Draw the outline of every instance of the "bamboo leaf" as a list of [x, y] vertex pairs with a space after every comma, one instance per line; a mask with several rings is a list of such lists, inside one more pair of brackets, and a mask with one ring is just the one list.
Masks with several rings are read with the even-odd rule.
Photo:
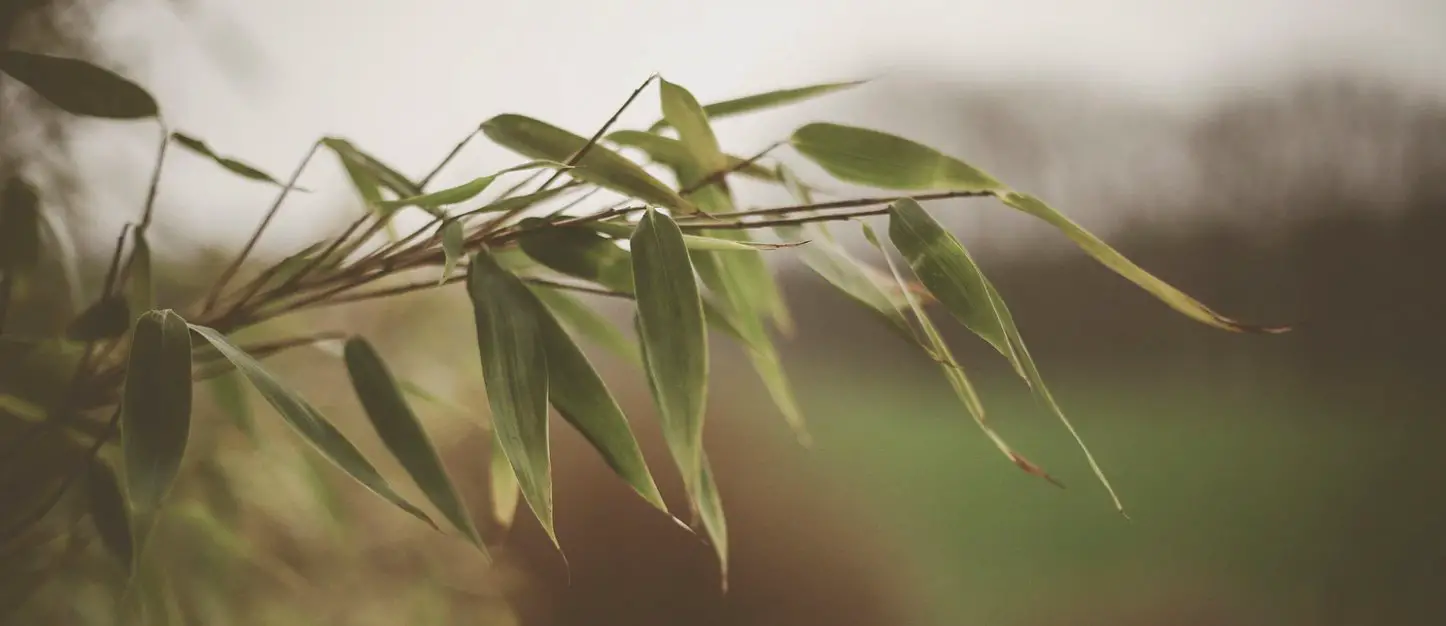
[[1006, 205], [1043, 220], [1059, 230], [1100, 263], [1139, 286], [1177, 311], [1199, 322], [1228, 331], [1277, 334], [1289, 331], [1289, 327], [1246, 324], [1219, 314], [1195, 299], [1152, 275], [1133, 263], [1097, 237], [1036, 197], [1018, 192], [1009, 191], [996, 194]]
[[540, 321], [535, 316], [536, 308], [527, 306], [532, 295], [521, 280], [506, 271], [484, 250], [472, 255], [468, 279], [468, 292], [473, 304], [479, 353], [494, 427], [498, 433], [504, 451], [515, 472], [522, 495], [554, 543], [558, 545], [553, 525], [553, 517], [548, 424], [549, 371]]
[[[608, 134], [605, 139], [615, 144], [636, 149], [645, 153], [652, 161], [674, 168], [687, 165], [690, 161], [690, 156], [686, 147], [679, 140], [648, 132], [633, 130], [620, 130]], [[725, 155], [728, 169], [736, 172], [741, 175], [768, 182], [780, 182], [780, 177], [777, 172], [756, 163], [747, 163], [746, 159], [731, 155]]]
[[487, 176], [480, 177], [463, 184], [434, 192], [406, 197], [397, 200], [381, 201], [381, 207], [387, 210], [394, 210], [409, 206], [417, 206], [428, 209], [465, 202], [484, 192], [497, 178], [505, 174], [524, 170], [544, 168], [569, 169], [565, 164], [544, 160], [538, 160], [507, 168]]
[[189, 434], [192, 408], [191, 341], [187, 324], [180, 316], [169, 310], [145, 312], [136, 322], [125, 382], [120, 423], [126, 492], [135, 520], [133, 527], [134, 561], [139, 561], [156, 518], [179, 470]]
[[728, 164], [709, 122], [709, 118], [692, 94], [684, 88], [666, 80], [660, 80], [660, 101], [665, 120], [678, 132], [680, 140], [691, 158], [691, 166], [698, 168], [700, 174], [724, 170]]
[[[896, 329], [913, 339], [915, 334], [903, 314], [908, 304], [902, 293], [894, 286], [893, 281], [853, 256], [839, 244], [827, 237], [826, 233], [819, 224], [818, 236], [811, 240], [811, 244], [800, 249], [800, 258], [809, 269], [846, 295], [880, 315]], [[781, 237], [796, 238], [804, 236], [804, 228], [796, 226], [778, 227]]]
[[86, 481], [87, 503], [90, 516], [102, 544], [129, 572], [133, 567], [134, 557], [130, 513], [126, 504], [124, 494], [115, 473], [101, 459], [92, 459], [89, 464]]
[[130, 328], [131, 313], [126, 297], [119, 295], [105, 295], [80, 313], [66, 328], [66, 337], [78, 341], [95, 341], [119, 337], [125, 334]]
[[372, 346], [364, 338], [354, 337], [345, 342], [344, 356], [353, 386], [368, 418], [382, 441], [433, 505], [486, 556], [487, 551], [462, 500], [448, 476], [441, 460], [421, 424], [406, 402], [396, 380]]
[[115, 119], [139, 119], [156, 117], [159, 113], [158, 103], [146, 90], [135, 83], [113, 72], [77, 59], [11, 50], [0, 52], [0, 70], [28, 86], [57, 107], [75, 115]]
[[129, 310], [128, 323], [132, 323], [145, 312], [155, 308], [155, 297], [152, 274], [152, 259], [145, 228], [137, 228], [134, 232], [134, 244], [127, 281], [126, 300]]
[[3, 197], [0, 201], [0, 273], [7, 274], [32, 269], [38, 262], [41, 250], [40, 231], [41, 218], [39, 197], [33, 187], [23, 179], [16, 177], [7, 182]]
[[690, 258], [677, 225], [665, 215], [649, 208], [631, 240], [641, 343], [649, 360], [648, 371], [655, 383], [654, 392], [666, 440], [691, 494], [696, 492], [700, 475], [703, 424], [707, 394], [708, 348], [701, 298]]
[[441, 237], [444, 256], [444, 267], [439, 283], [445, 283], [453, 274], [458, 263], [464, 254], [465, 235], [461, 223], [454, 220], [448, 220], [442, 227]]
[[917, 142], [880, 131], [831, 123], [812, 123], [797, 129], [789, 141], [797, 151], [842, 181], [884, 189], [905, 190], [997, 191], [1007, 189], [1004, 185], [987, 174], [957, 159]]
[[497, 431], [493, 429], [489, 438], [492, 444], [491, 448], [489, 474], [493, 518], [501, 530], [505, 530], [510, 527], [514, 518], [520, 494], [519, 486], [513, 469], [508, 460]]
[[242, 374], [234, 370], [221, 375], [214, 377], [209, 380], [212, 395], [214, 400], [223, 413], [230, 417], [237, 428], [249, 439], [254, 443], [257, 441], [255, 427], [248, 398], [244, 389], [241, 385]]
[[208, 327], [191, 324], [191, 329], [209, 342], [239, 370], [262, 396], [299, 435], [330, 461], [369, 490], [435, 529], [437, 525], [425, 513], [396, 493], [387, 481], [354, 445], [316, 409], [302, 397], [279, 381], [256, 360], [235, 346], [220, 333]]
[[[550, 227], [531, 230], [519, 238], [519, 246], [528, 257], [557, 272], [599, 284], [607, 288], [625, 293], [632, 293], [634, 289], [633, 269], [630, 253], [620, 247], [612, 240], [590, 229], [566, 227]], [[523, 225], [529, 224], [532, 220], [524, 220]]]
[[[809, 241], [799, 241], [776, 243], [755, 242], [744, 239], [730, 239], [717, 235], [730, 231], [712, 231], [712, 236], [687, 234], [683, 235], [684, 244], [689, 250], [731, 252], [755, 252], [763, 250], [774, 250], [804, 246]], [[626, 237], [635, 229], [629, 225], [618, 222], [596, 221], [587, 223], [583, 227], [615, 237]]]
[[[698, 210], [693, 204], [646, 172], [642, 167], [604, 146], [594, 144], [568, 173], [574, 177], [640, 200], [684, 213], [693, 213]], [[481, 130], [490, 139], [499, 145], [529, 158], [569, 163], [572, 156], [588, 145], [588, 140], [542, 121], [516, 114], [504, 114], [492, 118], [482, 124]]]
[[891, 205], [890, 238], [915, 274], [955, 318], [1005, 356], [1018, 375], [1025, 380], [1037, 397], [1059, 418], [1075, 439], [1098, 478], [1109, 493], [1117, 508], [1123, 513], [1123, 506], [1109, 481], [1070, 421], [1052, 397], [1027, 350], [1007, 306], [962, 245], [915, 201], [906, 199]]
[[[175, 143], [196, 154], [212, 161], [221, 167], [241, 177], [256, 181], [269, 183], [279, 187], [285, 187], [285, 184], [273, 176], [253, 166], [230, 157], [220, 155], [201, 139], [179, 132], [173, 132], [170, 137]], [[300, 191], [306, 191], [300, 188], [294, 188]]]
[[[795, 88], [776, 90], [718, 102], [707, 105], [703, 109], [710, 119], [717, 119], [744, 114], [783, 106], [818, 97], [865, 83], [866, 79], [846, 82], [827, 83]], [[649, 128], [649, 132], [656, 132], [668, 127], [671, 123], [666, 118], [657, 122]]]
[[[559, 290], [539, 285], [528, 285], [530, 289], [557, 320], [574, 332], [595, 342], [602, 347], [631, 363], [642, 364], [636, 343], [625, 336], [617, 326], [605, 318], [594, 309], [578, 301], [570, 295]], [[630, 263], [627, 269], [630, 273]]]
[[923, 331], [931, 355], [939, 364], [951, 386], [976, 423], [1001, 453], [1026, 472], [1045, 479], [1058, 486], [1063, 486], [1043, 469], [1017, 452], [987, 424], [983, 404], [964, 371], [912, 292], [904, 288], [905, 281], [890, 257], [884, 251], [874, 231], [866, 223], [862, 227], [866, 238], [885, 258], [888, 268], [908, 299], [909, 307]]
[[520, 211], [542, 203], [554, 197], [575, 189], [575, 186], [563, 185], [527, 194], [505, 198], [493, 202], [478, 208], [459, 214], [459, 218], [468, 215], [514, 211]]

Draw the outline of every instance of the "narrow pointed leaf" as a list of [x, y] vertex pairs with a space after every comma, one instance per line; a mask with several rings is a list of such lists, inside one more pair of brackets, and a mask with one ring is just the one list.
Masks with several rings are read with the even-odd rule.
[[145, 312], [155, 308], [155, 297], [152, 274], [152, 265], [151, 252], [144, 228], [137, 228], [134, 232], [134, 247], [131, 259], [126, 289], [129, 312], [128, 322], [132, 322]]
[[[605, 137], [608, 141], [621, 146], [634, 148], [647, 154], [652, 161], [674, 168], [687, 165], [691, 158], [686, 147], [679, 140], [648, 132], [632, 130], [613, 131]], [[725, 154], [727, 169], [734, 171], [743, 176], [769, 182], [780, 182], [780, 177], [778, 173], [757, 163], [747, 163], [747, 159]]]
[[384, 209], [393, 210], [408, 206], [417, 206], [425, 208], [433, 208], [465, 202], [481, 194], [500, 176], [512, 172], [543, 168], [567, 169], [566, 165], [552, 161], [538, 160], [507, 168], [493, 174], [481, 177], [460, 185], [430, 193], [406, 197], [396, 200], [383, 201], [381, 205]]
[[523, 282], [500, 267], [485, 250], [472, 255], [468, 279], [468, 292], [473, 304], [479, 353], [494, 428], [500, 437], [503, 449], [517, 477], [522, 495], [556, 546], [553, 518], [548, 419], [549, 371], [540, 322], [535, 316], [536, 308], [527, 305], [532, 296]]
[[208, 327], [192, 324], [191, 329], [204, 338], [238, 369], [261, 395], [299, 435], [330, 461], [369, 490], [435, 529], [437, 525], [422, 511], [395, 492], [388, 482], [354, 445], [305, 399], [278, 380], [256, 360], [235, 346], [220, 333]]
[[23, 179], [16, 177], [7, 182], [3, 196], [0, 200], [0, 274], [31, 269], [37, 264], [41, 252], [40, 229], [41, 219], [39, 198], [35, 190]]
[[709, 122], [708, 116], [691, 93], [685, 88], [665, 80], [660, 80], [660, 102], [665, 120], [679, 133], [679, 139], [691, 157], [691, 164], [702, 174], [724, 170], [728, 164]]
[[399, 197], [408, 197], [420, 195], [424, 192], [420, 185], [367, 152], [357, 149], [354, 145], [348, 144], [354, 160], [375, 178], [379, 184]]
[[157, 102], [146, 90], [135, 83], [113, 72], [77, 59], [11, 50], [0, 52], [0, 70], [28, 86], [57, 107], [75, 115], [115, 119], [139, 119], [156, 117], [160, 111]]
[[[863, 304], [880, 315], [894, 327], [912, 337], [913, 333], [903, 313], [907, 306], [904, 296], [894, 285], [892, 279], [886, 284], [882, 281], [887, 278], [852, 255], [840, 245], [823, 235], [812, 240], [810, 244], [800, 249], [799, 258], [815, 273], [847, 296]], [[795, 238], [804, 236], [804, 228], [795, 226], [780, 227], [780, 237]]]
[[569, 294], [556, 289], [538, 285], [529, 285], [530, 289], [557, 320], [574, 332], [595, 342], [600, 346], [631, 363], [642, 364], [636, 343], [627, 337], [618, 326], [606, 319], [594, 309], [578, 301]]
[[1099, 479], [1121, 512], [1123, 507], [1111, 484], [1070, 421], [1052, 397], [1027, 350], [1007, 306], [962, 245], [915, 201], [906, 199], [894, 203], [891, 208], [890, 237], [915, 274], [957, 320], [993, 346], [1010, 361], [1011, 366], [1028, 384], [1035, 394], [1061, 421], [1073, 436]]
[[[798, 241], [775, 243], [754, 242], [744, 239], [729, 239], [717, 235], [726, 231], [711, 231], [713, 236], [688, 234], [683, 235], [684, 244], [690, 250], [729, 252], [755, 252], [763, 250], [774, 250], [804, 246], [809, 241]], [[635, 229], [631, 226], [618, 222], [589, 222], [584, 227], [615, 237], [627, 237]]]
[[130, 514], [118, 478], [108, 465], [98, 459], [92, 459], [89, 465], [86, 480], [88, 511], [102, 544], [129, 572], [133, 568], [134, 554]]
[[478, 214], [514, 211], [520, 211], [542, 203], [555, 197], [576, 189], [576, 184], [563, 185], [532, 193], [504, 198], [458, 215], [459, 217]]
[[135, 519], [133, 543], [136, 556], [142, 555], [153, 524], [179, 470], [189, 434], [192, 408], [191, 341], [187, 323], [171, 310], [148, 311], [137, 320], [131, 346], [123, 397], [120, 429], [124, 463], [125, 490]]
[[383, 201], [382, 192], [383, 185], [375, 169], [368, 166], [368, 161], [350, 141], [335, 137], [327, 137], [322, 140], [322, 145], [330, 149], [337, 157], [368, 210], [382, 216], [390, 214], [382, 206]]
[[243, 375], [234, 370], [225, 374], [211, 378], [209, 382], [213, 399], [224, 414], [228, 416], [239, 430], [254, 443], [257, 441], [254, 421], [246, 391], [241, 384]]
[[935, 149], [905, 138], [875, 130], [830, 123], [812, 123], [799, 128], [790, 139], [791, 146], [839, 180], [856, 184], [891, 190], [939, 190], [987, 192], [1006, 189], [1004, 185], [986, 173]]
[[[283, 188], [285, 184], [273, 176], [253, 166], [230, 157], [220, 155], [201, 139], [179, 132], [172, 132], [171, 139], [176, 143], [188, 150], [212, 161], [221, 167], [241, 177], [256, 181], [265, 182]], [[305, 190], [296, 187], [300, 192]]]
[[[717, 119], [765, 110], [792, 104], [838, 91], [862, 84], [868, 81], [854, 81], [820, 84], [802, 87], [777, 90], [718, 102], [707, 105], [703, 109], [710, 118]], [[666, 118], [657, 122], [649, 128], [649, 132], [656, 132], [669, 126], [670, 122]]]
[[[939, 364], [949, 383], [975, 422], [1001, 453], [1027, 473], [1040, 477], [1058, 486], [1063, 486], [1044, 470], [1017, 452], [987, 424], [982, 402], [972, 384], [917, 299], [910, 290], [904, 289], [911, 311], [922, 329], [931, 355]], [[862, 225], [866, 240], [883, 254], [890, 272], [903, 289], [905, 284], [904, 278], [889, 256], [884, 251], [875, 232], [866, 224]]]
[[[685, 213], [697, 212], [696, 206], [646, 172], [642, 167], [604, 146], [594, 144], [582, 158], [575, 163], [575, 169], [569, 170], [569, 175], [643, 201]], [[543, 159], [560, 162], [570, 162], [572, 156], [588, 145], [588, 140], [545, 122], [516, 114], [502, 114], [482, 123], [482, 131], [490, 139], [501, 146], [532, 159]]]
[[444, 268], [439, 282], [444, 283], [452, 276], [458, 263], [464, 254], [465, 235], [461, 223], [454, 220], [448, 220], [443, 224], [441, 235], [444, 258]]
[[365, 339], [354, 337], [345, 344], [345, 360], [354, 389], [380, 439], [430, 501], [454, 527], [486, 554], [486, 549], [462, 500], [447, 474], [442, 462], [420, 422], [405, 400], [397, 382], [376, 351]]
[[565, 227], [535, 229], [519, 238], [519, 246], [528, 256], [552, 270], [599, 284], [609, 289], [626, 293], [634, 292], [634, 281], [631, 255], [612, 240], [590, 229]]
[[514, 518], [520, 494], [520, 490], [514, 471], [503, 450], [500, 437], [494, 429], [490, 434], [491, 448], [489, 474], [490, 492], [493, 518], [501, 530], [510, 528]]
[[1280, 333], [1288, 331], [1289, 327], [1246, 324], [1222, 315], [1142, 269], [1094, 235], [1036, 197], [1018, 192], [1005, 192], [997, 195], [1006, 205], [1038, 218], [1054, 226], [1103, 265], [1139, 286], [1174, 309], [1192, 319], [1214, 327], [1235, 332]]
[[690, 258], [677, 225], [667, 215], [648, 209], [631, 240], [641, 341], [650, 361], [648, 369], [655, 382], [655, 397], [668, 445], [691, 492], [696, 490], [700, 474], [703, 424], [706, 401], [708, 368], [708, 346], [701, 298]]
[[66, 337], [78, 341], [89, 341], [111, 339], [124, 335], [130, 328], [131, 313], [126, 297], [119, 295], [107, 295], [89, 306], [73, 319], [66, 329]]

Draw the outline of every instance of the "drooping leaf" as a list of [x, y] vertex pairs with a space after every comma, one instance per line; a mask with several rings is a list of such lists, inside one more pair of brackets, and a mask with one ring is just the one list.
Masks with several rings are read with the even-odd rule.
[[221, 167], [241, 177], [256, 181], [265, 182], [280, 187], [285, 187], [284, 183], [273, 176], [253, 166], [230, 157], [220, 155], [201, 139], [179, 132], [172, 132], [171, 139], [176, 143], [188, 150], [212, 161]]
[[90, 341], [116, 338], [126, 333], [130, 327], [131, 313], [126, 297], [121, 295], [106, 295], [82, 311], [66, 328], [66, 337], [79, 341]]
[[134, 516], [133, 543], [138, 561], [163, 503], [178, 473], [189, 435], [192, 403], [191, 358], [191, 340], [186, 321], [169, 309], [144, 313], [136, 322], [127, 370], [120, 423], [126, 493]]
[[449, 220], [444, 223], [441, 232], [442, 247], [444, 254], [444, 267], [439, 283], [445, 283], [453, 274], [458, 263], [464, 254], [465, 236], [461, 223], [454, 220]]
[[[809, 241], [799, 241], [776, 243], [755, 242], [738, 238], [724, 238], [718, 234], [731, 231], [709, 231], [711, 235], [699, 235], [687, 234], [683, 235], [684, 244], [690, 250], [729, 252], [756, 252], [762, 250], [773, 250], [803, 246]], [[587, 223], [582, 227], [616, 237], [627, 237], [635, 228], [621, 222], [596, 221]]]
[[1123, 506], [1104, 473], [1068, 418], [1052, 397], [1027, 350], [1007, 306], [962, 245], [915, 201], [906, 198], [891, 205], [890, 238], [916, 275], [957, 320], [993, 346], [1010, 361], [1012, 367], [1027, 383], [1037, 396], [1061, 421], [1073, 436], [1102, 484], [1106, 488], [1118, 509], [1123, 513]]
[[927, 341], [930, 355], [940, 366], [951, 386], [976, 423], [1001, 453], [1026, 472], [1045, 479], [1058, 486], [1063, 486], [1044, 470], [1017, 452], [987, 424], [982, 402], [972, 384], [913, 293], [905, 288], [905, 281], [890, 257], [884, 251], [875, 233], [866, 223], [862, 225], [866, 239], [884, 256], [889, 269], [907, 297], [909, 306]]
[[[802, 87], [777, 90], [713, 103], [702, 108], [712, 120], [788, 105], [862, 84], [868, 81], [866, 80], [820, 84]], [[668, 127], [670, 123], [666, 118], [655, 123], [649, 128], [649, 132], [656, 132]]]
[[77, 59], [11, 50], [0, 52], [0, 70], [28, 86], [57, 107], [75, 115], [115, 119], [138, 119], [156, 117], [160, 111], [157, 102], [145, 89], [113, 72]]
[[1054, 226], [1103, 265], [1139, 286], [1174, 309], [1192, 319], [1214, 327], [1235, 332], [1280, 333], [1288, 331], [1289, 327], [1246, 324], [1219, 314], [1195, 299], [1150, 274], [1126, 258], [1100, 239], [1039, 199], [1028, 194], [1009, 191], [996, 194], [1006, 205], [1038, 218]]
[[487, 176], [480, 177], [457, 186], [429, 193], [407, 197], [396, 200], [383, 201], [381, 205], [384, 209], [393, 210], [409, 206], [417, 206], [425, 208], [433, 208], [460, 203], [472, 199], [486, 190], [498, 177], [512, 172], [544, 168], [567, 169], [565, 164], [544, 160], [538, 160], [507, 168]]
[[153, 283], [151, 251], [146, 236], [146, 228], [137, 228], [134, 232], [134, 245], [126, 285], [126, 301], [129, 308], [129, 323], [133, 322], [146, 312], [155, 307], [155, 296]]
[[354, 445], [305, 399], [278, 380], [256, 360], [234, 345], [223, 335], [211, 328], [192, 324], [191, 329], [208, 341], [239, 370], [262, 396], [298, 434], [335, 465], [374, 493], [435, 529], [437, 525], [425, 513], [396, 493], [387, 481]]
[[410, 197], [420, 195], [424, 192], [420, 185], [370, 154], [349, 144], [352, 157], [356, 162], [376, 179], [378, 183], [398, 197]]
[[376, 174], [367, 164], [360, 151], [348, 140], [336, 137], [327, 137], [322, 140], [322, 145], [332, 150], [337, 157], [368, 210], [384, 215], [382, 205], [381, 183]]
[[231, 418], [236, 427], [249, 439], [255, 444], [256, 436], [255, 426], [248, 398], [245, 389], [241, 386], [242, 374], [234, 370], [208, 380], [214, 401], [224, 414]]
[[89, 465], [86, 479], [87, 505], [92, 522], [103, 545], [129, 572], [133, 566], [134, 556], [130, 514], [118, 478], [109, 466], [99, 459], [92, 459]]
[[447, 474], [442, 462], [420, 422], [407, 404], [395, 379], [373, 347], [363, 338], [355, 337], [348, 340], [345, 347], [345, 361], [356, 393], [379, 437], [434, 506], [468, 539], [486, 555], [486, 549], [462, 500]]
[[[697, 209], [693, 204], [646, 172], [640, 166], [602, 145], [593, 145], [568, 174], [574, 177], [607, 188], [622, 194], [684, 213], [694, 213]], [[543, 159], [567, 163], [575, 153], [587, 146], [587, 139], [542, 121], [516, 114], [504, 114], [492, 118], [482, 124], [481, 129], [488, 138], [503, 147], [533, 159]]]
[[0, 201], [0, 274], [29, 270], [37, 264], [41, 252], [40, 231], [41, 219], [39, 197], [31, 185], [23, 179], [17, 177], [7, 181], [3, 197]]
[[[679, 140], [648, 132], [632, 130], [620, 130], [608, 134], [605, 139], [621, 146], [629, 147], [645, 152], [652, 161], [674, 168], [687, 165], [690, 158], [687, 148]], [[745, 164], [748, 160], [732, 155], [725, 155], [727, 160], [727, 169], [735, 171], [740, 175], [768, 182], [780, 182], [779, 174], [773, 170], [756, 163]]]
[[830, 123], [811, 123], [796, 130], [790, 140], [792, 146], [800, 153], [840, 180], [861, 185], [894, 190], [940, 190], [986, 192], [1007, 189], [1004, 185], [986, 173], [935, 149], [908, 139], [875, 130]]
[[[819, 227], [817, 236], [812, 239], [810, 245], [802, 247], [799, 252], [799, 258], [814, 272], [847, 296], [861, 303], [884, 318], [895, 330], [902, 331], [906, 337], [913, 338], [914, 334], [903, 313], [907, 306], [904, 297], [889, 278], [887, 285], [883, 281], [886, 277], [856, 258], [836, 242], [827, 237], [826, 231]], [[781, 237], [796, 238], [805, 236], [803, 227], [797, 226], [779, 227]]]
[[[602, 347], [631, 363], [641, 364], [637, 344], [624, 335], [622, 331], [593, 308], [579, 302], [569, 294], [546, 286], [529, 284], [529, 288], [557, 320], [574, 332], [595, 342]], [[630, 264], [627, 268], [630, 273]]]
[[473, 255], [469, 266], [468, 293], [473, 305], [479, 353], [493, 424], [501, 440], [502, 447], [516, 474], [522, 495], [556, 546], [557, 542], [553, 526], [548, 417], [549, 371], [540, 322], [535, 316], [536, 308], [526, 305], [533, 297], [521, 280], [506, 271], [484, 250]]
[[648, 371], [655, 383], [655, 396], [666, 440], [690, 492], [696, 492], [700, 474], [703, 424], [706, 401], [708, 368], [708, 346], [701, 298], [690, 258], [677, 225], [665, 215], [649, 209], [639, 224], [631, 242], [641, 343], [649, 358]]
[[709, 118], [694, 96], [685, 88], [665, 80], [660, 80], [660, 103], [666, 121], [678, 132], [680, 141], [691, 158], [691, 166], [698, 168], [698, 173], [703, 175], [726, 169], [728, 162], [709, 123]]
[[493, 517], [499, 528], [503, 530], [510, 528], [516, 512], [520, 491], [514, 471], [503, 450], [500, 437], [495, 429], [489, 435], [492, 444], [491, 449], [489, 471], [490, 495]]

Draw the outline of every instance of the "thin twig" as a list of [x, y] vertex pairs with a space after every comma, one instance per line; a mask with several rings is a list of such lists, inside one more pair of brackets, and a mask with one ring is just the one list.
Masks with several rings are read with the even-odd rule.
[[160, 126], [161, 134], [161, 140], [158, 150], [156, 163], [149, 184], [141, 221], [138, 231], [144, 231], [151, 223], [161, 175], [170, 140], [170, 132], [162, 122]]
[[[960, 198], [994, 196], [994, 191], [949, 191], [924, 194], [851, 199], [821, 203], [802, 204], [769, 208], [730, 212], [714, 213], [718, 217], [731, 217], [738, 218], [752, 216], [780, 215], [800, 212], [852, 208], [890, 203], [905, 199], [912, 199], [918, 201], [927, 201]], [[687, 216], [679, 216], [679, 221], [700, 219]]]
[[252, 251], [269, 224], [278, 212], [281, 205], [289, 193], [295, 186], [300, 176], [321, 145], [321, 142], [315, 142], [311, 146], [267, 213], [242, 250], [217, 280], [204, 302], [202, 312], [208, 312], [213, 308], [224, 290], [225, 286], [234, 276]]
[[101, 294], [97, 301], [101, 300], [109, 296], [114, 290], [119, 271], [126, 238], [133, 225], [128, 222], [123, 226], [120, 234], [117, 239], [116, 245], [113, 251], [112, 258], [103, 285]]
[[474, 129], [456, 145], [418, 184], [418, 189], [424, 189], [478, 134], [478, 129]]

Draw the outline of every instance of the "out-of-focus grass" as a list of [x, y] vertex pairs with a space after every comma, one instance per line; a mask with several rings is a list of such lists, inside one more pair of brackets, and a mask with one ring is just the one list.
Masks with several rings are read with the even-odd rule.
[[938, 624], [1205, 624], [1440, 623], [1429, 578], [1439, 582], [1446, 552], [1436, 534], [1446, 518], [1431, 486], [1446, 466], [1430, 459], [1406, 468], [1400, 460], [1440, 439], [1443, 429], [1424, 419], [1368, 415], [1325, 389], [1310, 393], [1263, 379], [1227, 390], [1210, 385], [1093, 373], [1093, 384], [1059, 377], [1053, 390], [1123, 495], [1133, 523], [1118, 516], [1062, 426], [1013, 381], [977, 381], [994, 425], [1019, 449], [1067, 483], [1064, 492], [1019, 471], [992, 448], [939, 378], [902, 383], [810, 368], [813, 374], [798, 382], [817, 437], [819, 461], [868, 503], [891, 509], [882, 532], [894, 534], [912, 553]]

